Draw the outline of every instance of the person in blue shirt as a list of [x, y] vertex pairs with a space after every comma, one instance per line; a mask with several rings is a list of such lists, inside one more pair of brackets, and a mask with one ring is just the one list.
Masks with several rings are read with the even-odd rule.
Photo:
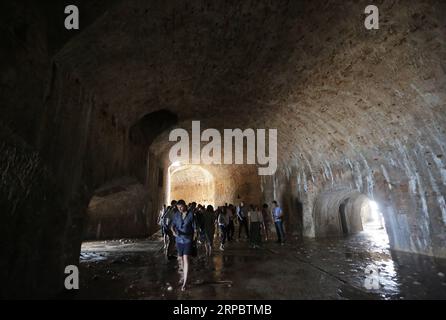
[[277, 237], [277, 242], [282, 244], [283, 246], [285, 239], [285, 234], [283, 224], [283, 214], [282, 210], [278, 204], [277, 201], [273, 201], [272, 204], [272, 214], [274, 221], [276, 229]]
[[183, 291], [186, 289], [186, 285], [188, 276], [189, 262], [189, 258], [192, 254], [195, 231], [196, 231], [196, 225], [194, 216], [193, 211], [188, 209], [184, 200], [179, 200], [177, 203], [177, 210], [174, 215], [172, 220], [171, 229], [176, 239], [176, 244], [178, 255], [179, 268], [183, 270], [183, 274], [182, 281], [183, 282], [181, 290]]

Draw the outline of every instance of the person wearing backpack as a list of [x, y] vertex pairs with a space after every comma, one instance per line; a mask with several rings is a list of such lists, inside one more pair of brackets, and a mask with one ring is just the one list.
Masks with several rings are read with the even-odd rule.
[[171, 200], [171, 205], [166, 209], [164, 214], [161, 219], [161, 226], [163, 234], [164, 242], [164, 255], [167, 260], [171, 260], [174, 256], [172, 253], [173, 249], [175, 246], [175, 238], [171, 230], [171, 225], [174, 215], [177, 210], [176, 206], [177, 202], [175, 200]]

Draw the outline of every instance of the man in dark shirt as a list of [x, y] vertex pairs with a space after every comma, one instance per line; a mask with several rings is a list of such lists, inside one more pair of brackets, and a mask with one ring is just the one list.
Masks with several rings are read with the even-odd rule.
[[173, 234], [171, 230], [171, 226], [173, 218], [174, 215], [177, 210], [176, 204], [178, 203], [174, 200], [172, 200], [171, 205], [165, 211], [161, 219], [161, 225], [164, 232], [164, 241], [165, 245], [164, 248], [164, 252], [165, 258], [169, 260], [175, 256], [172, 253], [173, 249], [175, 246], [175, 239]]
[[242, 228], [243, 229], [244, 229], [246, 234], [246, 238], [249, 239], [248, 217], [248, 207], [245, 206], [243, 202], [242, 203], [241, 201], [240, 206], [237, 207], [237, 217], [239, 221], [239, 230], [238, 237], [240, 240]]

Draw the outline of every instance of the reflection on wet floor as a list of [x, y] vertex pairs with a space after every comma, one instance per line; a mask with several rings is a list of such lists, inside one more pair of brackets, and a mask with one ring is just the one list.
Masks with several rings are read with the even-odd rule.
[[141, 240], [123, 240], [83, 243], [81, 257], [81, 289], [77, 297], [84, 299], [446, 299], [446, 260], [398, 252], [390, 252], [385, 231], [378, 228], [372, 229], [344, 239], [292, 240], [283, 247], [273, 242], [264, 243], [261, 249], [251, 249], [246, 241], [231, 242], [223, 253], [217, 250], [210, 259], [200, 255], [193, 260], [189, 288], [185, 293], [179, 290], [179, 275], [176, 261], [165, 261], [162, 255], [162, 243], [156, 236], [151, 239]]

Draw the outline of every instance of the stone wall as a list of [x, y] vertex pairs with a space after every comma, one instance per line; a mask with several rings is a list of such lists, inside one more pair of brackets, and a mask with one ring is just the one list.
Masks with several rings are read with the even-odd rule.
[[78, 256], [73, 260], [73, 254], [76, 250], [62, 241], [68, 232], [66, 210], [60, 197], [54, 177], [42, 161], [37, 150], [28, 145], [22, 138], [16, 135], [9, 129], [0, 124], [0, 247], [0, 281], [2, 285], [0, 289], [0, 298], [28, 298], [49, 296], [53, 298], [62, 291], [64, 265], [77, 262]]

